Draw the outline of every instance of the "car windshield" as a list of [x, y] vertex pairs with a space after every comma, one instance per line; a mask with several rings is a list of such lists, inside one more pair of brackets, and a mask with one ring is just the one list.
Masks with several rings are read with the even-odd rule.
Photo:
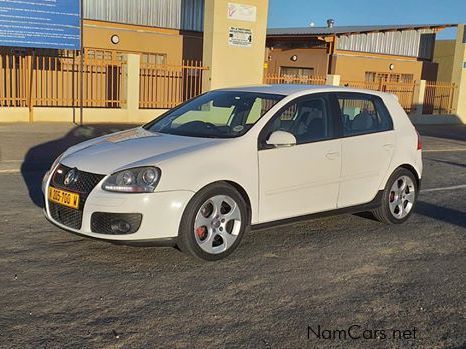
[[144, 128], [150, 131], [184, 136], [210, 138], [229, 138], [238, 137], [244, 134], [273, 106], [285, 96], [280, 95], [237, 91], [212, 91], [191, 100], [177, 108], [170, 111], [161, 117], [144, 126]]

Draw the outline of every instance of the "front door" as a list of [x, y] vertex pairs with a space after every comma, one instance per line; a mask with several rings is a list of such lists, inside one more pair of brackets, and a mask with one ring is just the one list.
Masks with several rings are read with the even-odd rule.
[[[293, 101], [276, 114], [265, 127], [259, 138], [259, 189], [260, 193], [259, 218], [261, 223], [329, 210], [336, 208], [339, 185], [341, 165], [341, 140], [334, 137], [335, 131], [328, 94], [313, 94]], [[266, 141], [272, 132], [278, 130], [285, 131], [294, 134], [298, 144], [292, 146], [279, 147], [267, 146]]]

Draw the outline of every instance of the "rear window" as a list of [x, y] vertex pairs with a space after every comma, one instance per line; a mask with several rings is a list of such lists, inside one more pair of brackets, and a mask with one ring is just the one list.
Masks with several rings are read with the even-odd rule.
[[337, 97], [340, 109], [340, 116], [343, 127], [343, 136], [349, 136], [360, 135], [391, 130], [393, 129], [393, 125], [391, 117], [381, 98], [376, 96], [361, 94], [344, 93], [340, 94], [337, 94]]

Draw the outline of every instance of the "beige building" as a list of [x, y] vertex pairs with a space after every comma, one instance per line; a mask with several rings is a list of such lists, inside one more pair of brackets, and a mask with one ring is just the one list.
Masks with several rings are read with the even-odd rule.
[[101, 50], [110, 50], [123, 52], [148, 54], [152, 56], [149, 60], [155, 62], [173, 64], [181, 64], [182, 59], [189, 60], [202, 60], [202, 36], [204, 16], [204, 0], [192, 0], [188, 1], [180, 0], [139, 0], [136, 6], [132, 1], [98, 0], [83, 0], [84, 22], [83, 46], [88, 49]]
[[463, 123], [466, 123], [466, 29], [464, 24], [458, 26], [456, 40], [441, 40], [436, 42], [433, 61], [438, 65], [438, 81], [454, 83], [456, 87], [453, 104], [456, 111], [456, 114]]
[[177, 29], [150, 27], [132, 24], [106, 22], [93, 20], [84, 20], [83, 44], [86, 50], [92, 53], [102, 51], [124, 53], [133, 53], [142, 54], [144, 58], [147, 62], [166, 64], [181, 64], [183, 60], [202, 60], [203, 33], [196, 31], [189, 31]]
[[329, 27], [283, 28], [269, 29], [267, 33], [267, 73], [283, 75], [307, 75], [324, 76], [328, 74], [340, 75], [342, 81], [351, 80], [374, 82], [381, 80], [391, 82], [408, 82], [420, 80], [436, 80], [437, 74], [437, 64], [432, 61], [436, 33], [441, 30], [454, 25], [389, 25], [367, 26], [333, 26], [333, 22], [329, 20]]

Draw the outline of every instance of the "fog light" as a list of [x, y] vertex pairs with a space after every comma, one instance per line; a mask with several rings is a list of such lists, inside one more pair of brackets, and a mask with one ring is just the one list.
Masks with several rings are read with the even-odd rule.
[[91, 217], [91, 230], [93, 233], [115, 235], [132, 234], [136, 232], [139, 228], [141, 224], [142, 218], [142, 214], [136, 213], [116, 213], [94, 212]]
[[111, 224], [111, 230], [116, 234], [127, 234], [131, 229], [131, 224], [123, 220], [116, 220], [118, 221], [113, 221]]

